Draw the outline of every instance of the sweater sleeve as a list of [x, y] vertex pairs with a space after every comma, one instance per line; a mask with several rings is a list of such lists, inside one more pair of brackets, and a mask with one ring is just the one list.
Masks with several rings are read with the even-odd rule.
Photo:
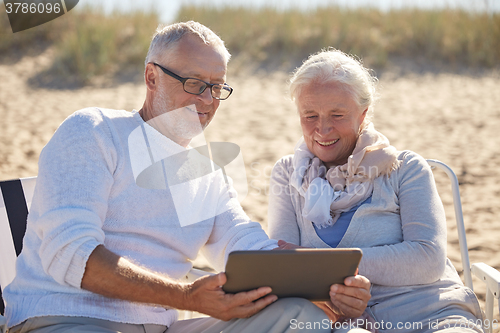
[[246, 215], [237, 199], [237, 195], [235, 190], [231, 185], [231, 180], [228, 186], [223, 180], [220, 188], [218, 210], [220, 213], [215, 218], [213, 229], [206, 244], [201, 251], [217, 271], [223, 271], [229, 254], [234, 251], [243, 250], [271, 250], [277, 247], [277, 241], [270, 239], [262, 228], [260, 223], [251, 221], [249, 217]]
[[292, 202], [292, 197], [290, 193], [291, 189], [289, 183], [290, 175], [286, 164], [291, 162], [291, 157], [285, 157], [278, 161], [273, 168], [270, 181], [268, 219], [268, 229], [270, 237], [274, 239], [286, 241], [298, 245], [300, 244], [300, 232], [297, 220], [296, 211]]
[[39, 253], [44, 271], [61, 284], [80, 288], [87, 260], [97, 245], [104, 243], [104, 234], [102, 227], [106, 214], [108, 196], [112, 185], [117, 156], [109, 128], [98, 110], [85, 109], [75, 113], [63, 122], [42, 152], [39, 161], [39, 173], [33, 202], [32, 223], [41, 242]]
[[397, 171], [399, 175], [390, 175], [399, 180], [397, 187], [402, 233], [403, 238], [401, 242], [379, 246], [363, 248], [363, 257], [359, 269], [360, 274], [364, 275], [370, 279], [372, 283], [383, 285], [399, 286], [432, 283], [438, 280], [444, 272], [446, 261], [446, 221], [443, 207], [436, 188], [432, 172], [427, 162], [420, 155], [406, 151], [401, 168]]

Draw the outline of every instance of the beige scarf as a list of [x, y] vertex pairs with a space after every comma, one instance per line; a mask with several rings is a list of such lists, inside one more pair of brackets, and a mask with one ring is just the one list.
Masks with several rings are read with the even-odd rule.
[[367, 199], [373, 192], [373, 180], [377, 177], [383, 175], [390, 175], [391, 171], [397, 168], [399, 164], [397, 160], [397, 150], [391, 145], [386, 137], [374, 129], [373, 123], [369, 123], [361, 131], [353, 151], [345, 164], [333, 167], [327, 170], [323, 163], [308, 150], [306, 144], [302, 138], [296, 146], [293, 161], [294, 171], [290, 179], [290, 184], [297, 189], [305, 199], [302, 215], [320, 228], [333, 225], [338, 219], [341, 213], [349, 210], [353, 207]]

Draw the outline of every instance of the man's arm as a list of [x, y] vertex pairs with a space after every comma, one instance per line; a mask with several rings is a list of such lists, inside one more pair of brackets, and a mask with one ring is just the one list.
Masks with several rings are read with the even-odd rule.
[[274, 295], [265, 296], [271, 292], [270, 287], [263, 287], [252, 291], [235, 294], [226, 294], [221, 287], [226, 281], [225, 273], [221, 273], [213, 276], [205, 276], [189, 284], [176, 282], [166, 277], [144, 269], [106, 249], [103, 245], [99, 245], [92, 253], [88, 259], [81, 285], [82, 288], [107, 297], [142, 303], [152, 304], [184, 310], [196, 311], [221, 320], [229, 320], [233, 318], [244, 318], [249, 317], [258, 312], [277, 299]]

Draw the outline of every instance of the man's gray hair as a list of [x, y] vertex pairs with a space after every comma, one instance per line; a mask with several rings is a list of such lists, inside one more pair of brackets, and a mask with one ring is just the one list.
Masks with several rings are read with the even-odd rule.
[[368, 107], [368, 111], [364, 122], [365, 124], [371, 121], [373, 114], [373, 107], [376, 97], [376, 85], [378, 81], [376, 77], [372, 75], [370, 70], [364, 67], [361, 62], [339, 50], [332, 49], [328, 49], [312, 55], [298, 68], [294, 72], [290, 80], [289, 90], [291, 99], [296, 102], [301, 93], [302, 89], [312, 83], [321, 83], [338, 82], [345, 86], [348, 92], [351, 93], [354, 99], [364, 110]]
[[171, 55], [171, 52], [174, 50], [177, 43], [186, 33], [192, 34], [197, 36], [207, 45], [211, 45], [221, 53], [226, 63], [228, 62], [231, 56], [220, 37], [207, 27], [197, 22], [191, 21], [186, 22], [182, 22], [169, 25], [166, 26], [160, 25], [153, 36], [145, 62], [145, 66], [150, 62], [157, 62], [162, 59]]

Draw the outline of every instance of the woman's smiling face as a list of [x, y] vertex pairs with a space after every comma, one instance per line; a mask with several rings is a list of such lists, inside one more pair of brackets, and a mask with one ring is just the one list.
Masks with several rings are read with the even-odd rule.
[[325, 163], [326, 167], [345, 164], [348, 158], [353, 152], [358, 136], [360, 127], [366, 115], [367, 109], [363, 110], [354, 99], [351, 93], [341, 83], [335, 82], [320, 83], [314, 82], [303, 88], [296, 101], [299, 113], [303, 135], [308, 148], [312, 153]]

